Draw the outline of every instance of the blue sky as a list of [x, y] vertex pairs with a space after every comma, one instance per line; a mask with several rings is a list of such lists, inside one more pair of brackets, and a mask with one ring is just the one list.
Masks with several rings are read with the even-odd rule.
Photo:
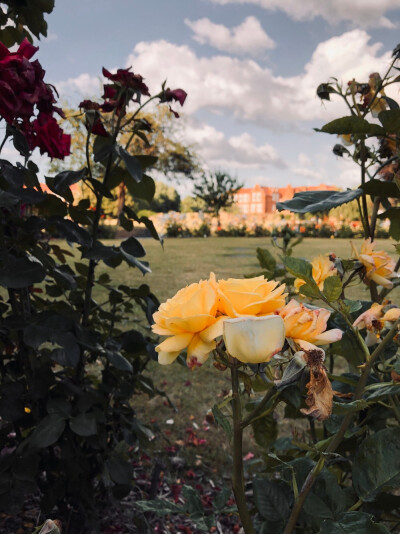
[[[336, 158], [330, 151], [337, 139], [312, 131], [316, 127], [346, 112], [338, 102], [322, 104], [315, 96], [316, 86], [333, 75], [346, 82], [353, 77], [366, 82], [371, 71], [383, 73], [390, 60], [391, 52], [400, 40], [400, 0], [237, 0], [56, 0], [55, 10], [48, 18], [49, 36], [38, 43], [41, 48], [36, 55], [47, 72], [46, 81], [56, 84], [61, 99], [76, 104], [81, 98], [98, 96], [102, 66], [111, 69], [129, 66], [144, 77], [152, 93], [157, 91], [166, 77], [171, 88], [181, 87], [189, 93], [179, 124], [179, 137], [194, 145], [208, 168], [229, 170], [248, 186], [256, 184], [276, 186], [327, 183], [343, 187], [356, 185], [358, 173], [352, 165]], [[189, 192], [190, 186], [181, 186], [181, 192]], [[398, 98], [398, 90], [394, 89], [390, 96]]]

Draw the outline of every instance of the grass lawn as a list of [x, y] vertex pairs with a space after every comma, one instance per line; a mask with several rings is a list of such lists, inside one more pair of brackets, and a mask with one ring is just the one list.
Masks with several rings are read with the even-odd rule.
[[[228, 466], [230, 462], [230, 448], [222, 429], [210, 425], [208, 431], [203, 423], [208, 410], [223, 397], [230, 388], [228, 372], [217, 371], [210, 362], [193, 372], [177, 363], [170, 366], [160, 366], [154, 362], [148, 367], [148, 373], [153, 379], [156, 385], [167, 392], [180, 412], [176, 413], [159, 397], [149, 400], [144, 394], [134, 399], [139, 414], [146, 422], [153, 421], [154, 429], [162, 433], [164, 439], [156, 440], [155, 447], [162, 450], [165, 444], [181, 446], [191, 435], [189, 431], [194, 431], [198, 438], [207, 440], [207, 443], [186, 447], [186, 457], [189, 453], [189, 462], [193, 467], [196, 463], [209, 464], [211, 470], [215, 465]], [[274, 254], [277, 250], [271, 244], [271, 238], [191, 238], [166, 240], [163, 248], [156, 241], [148, 239], [142, 240], [153, 272], [143, 277], [137, 269], [128, 268], [125, 264], [117, 268], [115, 272], [101, 264], [98, 269], [98, 273], [109, 272], [115, 282], [136, 286], [146, 282], [161, 301], [173, 296], [183, 286], [209, 277], [210, 271], [214, 271], [218, 278], [239, 277], [260, 270], [256, 256], [256, 247], [268, 248]], [[338, 257], [351, 258], [351, 248], [348, 240], [336, 239], [307, 239], [295, 249], [294, 256], [311, 259], [317, 255], [334, 251]], [[369, 292], [360, 284], [349, 291], [350, 298], [369, 299]], [[293, 420], [290, 427], [286, 424], [282, 426], [286, 435], [290, 432], [304, 432], [304, 420]], [[376, 247], [393, 254], [394, 250], [391, 240], [378, 240]], [[245, 448], [254, 450], [255, 444], [248, 438]], [[361, 246], [361, 239], [356, 245]]]

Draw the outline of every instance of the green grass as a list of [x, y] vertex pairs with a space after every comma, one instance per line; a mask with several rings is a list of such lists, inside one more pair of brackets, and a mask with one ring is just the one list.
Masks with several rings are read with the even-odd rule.
[[[220, 402], [223, 396], [230, 388], [229, 373], [216, 370], [210, 361], [201, 368], [191, 371], [177, 363], [170, 366], [161, 366], [156, 363], [151, 363], [148, 370], [156, 385], [167, 392], [179, 411], [176, 413], [164, 403], [164, 399], [159, 397], [149, 400], [144, 394], [134, 400], [139, 414], [145, 421], [153, 420], [155, 426], [172, 445], [177, 441], [181, 443], [187, 436], [187, 430], [193, 427], [199, 437], [207, 439], [207, 444], [186, 449], [191, 462], [201, 462], [209, 465], [230, 466], [230, 446], [222, 430], [211, 425], [209, 431], [204, 431], [202, 423], [207, 412], [216, 402]], [[218, 278], [239, 277], [260, 270], [256, 255], [256, 247], [268, 248], [275, 255], [277, 250], [271, 245], [271, 238], [191, 238], [191, 239], [167, 239], [163, 249], [156, 241], [148, 239], [142, 240], [153, 272], [143, 277], [137, 269], [131, 269], [122, 264], [115, 272], [103, 266], [99, 266], [99, 272], [109, 272], [115, 282], [124, 283], [135, 286], [144, 282], [148, 284], [161, 301], [171, 297], [185, 285], [208, 278], [210, 271], [214, 271]], [[317, 255], [332, 252], [343, 258], [351, 258], [351, 248], [348, 240], [308, 239], [295, 249], [294, 256], [306, 258], [310, 260]], [[369, 299], [368, 290], [361, 283], [349, 291], [349, 298]], [[304, 420], [294, 420], [290, 428], [287, 423], [280, 425], [281, 432], [304, 432]], [[389, 240], [378, 240], [376, 248], [393, 253], [393, 246]], [[254, 450], [255, 446], [249, 435], [245, 444], [245, 450]], [[161, 447], [158, 439], [155, 447]], [[173, 425], [166, 422], [172, 419]]]
[[[212, 270], [218, 278], [236, 277], [241, 278], [245, 274], [259, 271], [260, 267], [256, 257], [256, 247], [267, 248], [276, 256], [279, 251], [271, 245], [271, 238], [250, 238], [220, 237], [212, 238], [169, 239], [165, 241], [163, 249], [157, 241], [150, 239], [141, 240], [147, 252], [146, 257], [153, 272], [143, 277], [137, 269], [130, 269], [124, 264], [117, 268], [115, 272], [102, 264], [98, 267], [98, 273], [107, 272], [120, 283], [124, 283], [135, 286], [141, 283], [148, 283], [161, 302], [171, 297], [181, 288], [200, 279], [207, 279]], [[345, 239], [307, 239], [294, 249], [294, 256], [312, 260], [316, 255], [334, 252], [338, 257], [351, 258], [351, 250], [349, 241]], [[349, 294], [349, 298], [368, 299], [368, 289], [360, 283]], [[376, 250], [382, 249], [394, 255], [394, 248], [391, 240], [376, 240]], [[359, 249], [363, 240], [354, 240]]]

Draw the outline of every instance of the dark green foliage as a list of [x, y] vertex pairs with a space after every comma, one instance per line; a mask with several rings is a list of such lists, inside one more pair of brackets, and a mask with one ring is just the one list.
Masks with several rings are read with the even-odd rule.
[[[0, 354], [0, 510], [8, 512], [19, 509], [28, 494], [40, 491], [42, 512], [48, 514], [56, 507], [60, 519], [79, 518], [80, 526], [73, 531], [85, 530], [85, 521], [95, 521], [97, 508], [112, 495], [118, 499], [128, 494], [132, 486], [132, 469], [129, 448], [144, 446], [156, 436], [136, 417], [134, 395], [140, 391], [152, 396], [158, 393], [151, 379], [144, 374], [147, 363], [154, 357], [154, 341], [149, 333], [149, 324], [159, 303], [147, 285], [132, 287], [113, 282], [107, 274], [97, 276], [96, 268], [101, 263], [115, 267], [124, 262], [145, 274], [150, 271], [142, 244], [133, 236], [117, 245], [107, 246], [98, 240], [101, 235], [99, 225], [104, 197], [113, 197], [107, 184], [113, 181], [114, 172], [121, 179], [121, 170], [114, 157], [116, 153], [126, 166], [122, 178], [139, 185], [144, 182], [147, 197], [150, 202], [155, 190], [153, 179], [142, 173], [154, 162], [154, 158], [129, 155], [118, 143], [116, 134], [112, 142], [96, 144], [95, 157], [105, 163], [103, 176], [93, 178], [90, 168], [92, 161], [82, 170], [61, 172], [45, 180], [52, 193], [42, 193], [35, 165], [28, 163], [26, 169], [0, 159], [0, 284], [2, 288], [0, 300]], [[74, 199], [70, 186], [84, 181], [95, 191], [96, 204], [93, 210], [89, 198]], [[132, 209], [125, 207], [121, 224], [132, 227], [134, 222], [143, 222], [157, 240], [158, 236], [148, 217], [138, 217]], [[95, 293], [101, 285], [103, 297], [98, 303]]]

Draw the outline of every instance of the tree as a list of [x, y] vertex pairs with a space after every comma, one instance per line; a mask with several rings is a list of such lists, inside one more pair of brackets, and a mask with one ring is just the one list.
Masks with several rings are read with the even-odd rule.
[[187, 196], [181, 201], [180, 206], [180, 211], [183, 213], [189, 213], [193, 212], [206, 211], [207, 206], [204, 200], [200, 198], [191, 196]]
[[179, 211], [180, 202], [180, 198], [179, 194], [174, 187], [168, 185], [160, 181], [156, 181], [156, 187], [154, 197], [149, 206], [152, 211], [166, 213], [170, 211]]
[[[140, 154], [153, 158], [153, 169], [164, 175], [167, 180], [194, 179], [200, 168], [198, 157], [191, 145], [186, 145], [178, 140], [176, 120], [172, 113], [165, 107], [156, 108], [152, 113], [142, 113], [137, 116], [142, 125], [139, 136], [131, 137], [130, 132], [122, 132], [121, 139], [127, 147], [127, 151], [132, 155]], [[75, 110], [67, 110], [67, 118], [62, 127], [71, 134], [72, 155], [63, 161], [53, 161], [50, 170], [54, 172], [60, 172], [66, 169], [80, 169], [86, 165], [85, 145], [87, 131], [84, 114]], [[104, 206], [104, 213], [119, 217], [125, 205], [133, 207], [133, 196], [149, 202], [149, 194], [128, 191], [125, 183], [121, 181], [113, 186], [113, 193], [117, 199], [117, 203], [112, 199], [105, 199]], [[94, 176], [103, 172], [101, 164], [96, 164], [92, 170]], [[91, 196], [86, 186], [82, 184], [84, 196]], [[105, 130], [109, 131], [107, 120], [103, 120]], [[129, 119], [129, 112], [126, 117]], [[176, 205], [179, 206], [179, 199]]]
[[237, 178], [231, 177], [228, 173], [221, 171], [215, 171], [217, 172], [212, 172], [207, 175], [203, 174], [194, 186], [194, 192], [196, 197], [203, 200], [207, 207], [206, 209], [218, 217], [221, 209], [229, 207], [234, 203], [234, 194], [244, 185], [237, 180]]

